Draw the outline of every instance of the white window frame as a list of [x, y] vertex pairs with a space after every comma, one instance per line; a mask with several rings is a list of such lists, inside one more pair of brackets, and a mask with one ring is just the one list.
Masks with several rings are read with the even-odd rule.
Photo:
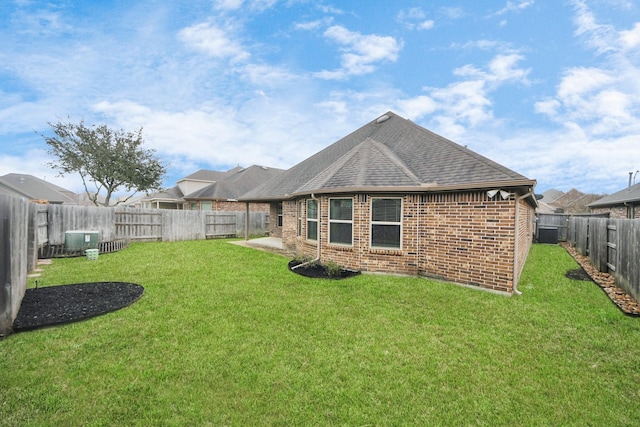
[[[318, 217], [319, 209], [319, 201], [312, 199], [307, 199], [306, 202], [305, 216], [306, 218], [306, 227], [305, 236], [306, 240], [313, 241], [318, 241], [319, 227], [319, 221]], [[310, 228], [309, 226], [309, 222], [316, 222], [316, 238], [314, 239], [309, 237], [309, 232]], [[309, 218], [309, 203], [312, 202], [316, 204], [316, 218]]]
[[[370, 236], [369, 240], [370, 248], [374, 249], [387, 250], [402, 250], [403, 232], [403, 217], [404, 201], [402, 197], [372, 197], [371, 201], [370, 218]], [[381, 221], [374, 221], [373, 216], [374, 218], [374, 200], [389, 200], [391, 199], [396, 200], [400, 200], [400, 215], [399, 222]], [[399, 244], [397, 247], [381, 246], [375, 246], [373, 242], [373, 225], [388, 225], [399, 226]]]
[[[329, 244], [348, 247], [353, 247], [354, 235], [354, 220], [353, 222], [354, 214], [354, 198], [350, 197], [338, 197], [334, 198], [329, 198], [329, 212], [328, 219], [329, 223], [328, 230], [328, 238]], [[331, 206], [334, 200], [351, 200], [351, 220], [345, 220], [331, 219]], [[333, 242], [331, 235], [331, 226], [333, 223], [338, 224], [350, 224], [351, 228], [351, 243]]]

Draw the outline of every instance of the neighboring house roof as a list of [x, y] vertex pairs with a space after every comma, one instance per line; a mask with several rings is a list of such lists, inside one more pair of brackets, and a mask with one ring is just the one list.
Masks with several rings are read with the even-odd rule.
[[185, 200], [227, 200], [236, 199], [245, 193], [255, 188], [265, 182], [283, 173], [285, 170], [254, 165], [247, 168], [235, 168], [225, 173], [224, 180], [215, 182], [208, 186], [184, 196]]
[[537, 203], [538, 205], [536, 209], [536, 212], [542, 214], [551, 214], [556, 213], [557, 208], [546, 203], [544, 201], [538, 200]]
[[181, 179], [177, 183], [188, 181], [198, 181], [210, 184], [186, 195], [184, 195], [179, 185], [149, 195], [136, 201], [137, 204], [143, 201], [181, 203], [187, 200], [235, 200], [245, 193], [284, 172], [282, 169], [253, 165], [247, 168], [236, 167], [225, 172], [201, 170]]
[[244, 195], [241, 199], [249, 201], [275, 200], [313, 193], [363, 191], [442, 191], [500, 187], [531, 187], [535, 185], [534, 181], [391, 112], [388, 112], [300, 163], [268, 182]]
[[43, 200], [55, 204], [77, 204], [75, 193], [51, 183], [27, 174], [10, 173], [0, 177], [0, 187], [5, 192], [9, 194], [15, 194], [33, 200]]
[[545, 203], [549, 204], [553, 202], [557, 199], [564, 195], [565, 193], [560, 190], [554, 189], [549, 189], [543, 193], [544, 199]]
[[607, 206], [622, 205], [625, 203], [636, 203], [640, 202], [640, 182], [610, 195], [604, 197], [598, 200], [587, 205], [589, 207], [602, 207]]
[[226, 179], [227, 176], [235, 171], [244, 169], [242, 167], [238, 166], [230, 170], [222, 172], [220, 171], [206, 170], [202, 169], [187, 176], [178, 181], [178, 182], [186, 180], [203, 181], [212, 182]]
[[165, 189], [158, 192], [152, 194], [144, 198], [145, 200], [154, 201], [168, 201], [172, 202], [182, 200], [183, 195], [178, 186], [176, 186], [171, 188]]

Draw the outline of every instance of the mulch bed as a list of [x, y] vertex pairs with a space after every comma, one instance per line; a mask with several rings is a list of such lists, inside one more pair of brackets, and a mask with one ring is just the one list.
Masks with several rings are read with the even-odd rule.
[[340, 270], [339, 274], [331, 275], [327, 267], [319, 263], [315, 263], [295, 268], [294, 267], [303, 263], [303, 261], [293, 260], [288, 263], [288, 269], [297, 274], [307, 277], [313, 278], [334, 279], [342, 279], [361, 274], [360, 272], [351, 270], [343, 269]]
[[74, 284], [27, 289], [17, 316], [13, 324], [13, 331], [17, 332], [31, 330], [43, 327], [64, 324], [87, 319], [117, 310], [130, 305], [139, 299], [144, 292], [144, 288], [137, 284], [118, 282], [97, 282], [91, 283]]
[[[640, 316], [640, 306], [636, 300], [622, 289], [616, 286], [614, 277], [607, 273], [600, 272], [591, 262], [588, 257], [580, 255], [575, 248], [566, 243], [560, 245], [565, 248], [570, 255], [578, 262], [585, 274], [603, 290], [611, 300], [624, 314], [632, 316]], [[573, 274], [579, 274], [572, 270]]]

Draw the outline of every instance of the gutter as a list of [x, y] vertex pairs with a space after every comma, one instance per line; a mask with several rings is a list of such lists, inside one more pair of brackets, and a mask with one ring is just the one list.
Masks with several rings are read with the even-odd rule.
[[306, 262], [295, 266], [291, 268], [292, 271], [300, 267], [319, 261], [321, 257], [321, 203], [320, 201], [313, 192], [310, 197], [317, 202], [318, 227], [317, 246], [317, 255], [315, 259]]
[[[493, 181], [447, 185], [439, 185], [435, 182], [431, 183], [423, 183], [419, 185], [395, 186], [349, 186], [334, 188], [320, 188], [311, 190], [311, 194], [320, 192], [324, 194], [355, 193], [395, 193], [399, 192], [414, 193], [446, 192], [480, 190], [485, 190], [488, 188], [529, 188], [536, 185], [536, 180], [524, 179], [517, 180]], [[309, 195], [310, 191], [306, 189], [304, 190], [277, 196], [273, 196], [249, 198], [240, 197], [238, 201], [265, 202], [292, 199], [300, 196]]]
[[523, 295], [517, 288], [517, 284], [519, 280], [518, 273], [517, 259], [519, 247], [518, 231], [519, 217], [519, 202], [524, 199], [525, 199], [534, 195], [533, 189], [529, 191], [529, 192], [523, 195], [516, 198], [515, 213], [514, 241], [514, 253], [513, 276], [513, 293], [517, 295]]

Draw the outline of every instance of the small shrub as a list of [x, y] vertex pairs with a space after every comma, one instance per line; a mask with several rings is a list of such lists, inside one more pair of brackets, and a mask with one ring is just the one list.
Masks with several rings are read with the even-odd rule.
[[342, 267], [336, 263], [332, 261], [327, 261], [325, 268], [326, 266], [327, 275], [330, 277], [335, 277], [340, 275], [342, 271]]

